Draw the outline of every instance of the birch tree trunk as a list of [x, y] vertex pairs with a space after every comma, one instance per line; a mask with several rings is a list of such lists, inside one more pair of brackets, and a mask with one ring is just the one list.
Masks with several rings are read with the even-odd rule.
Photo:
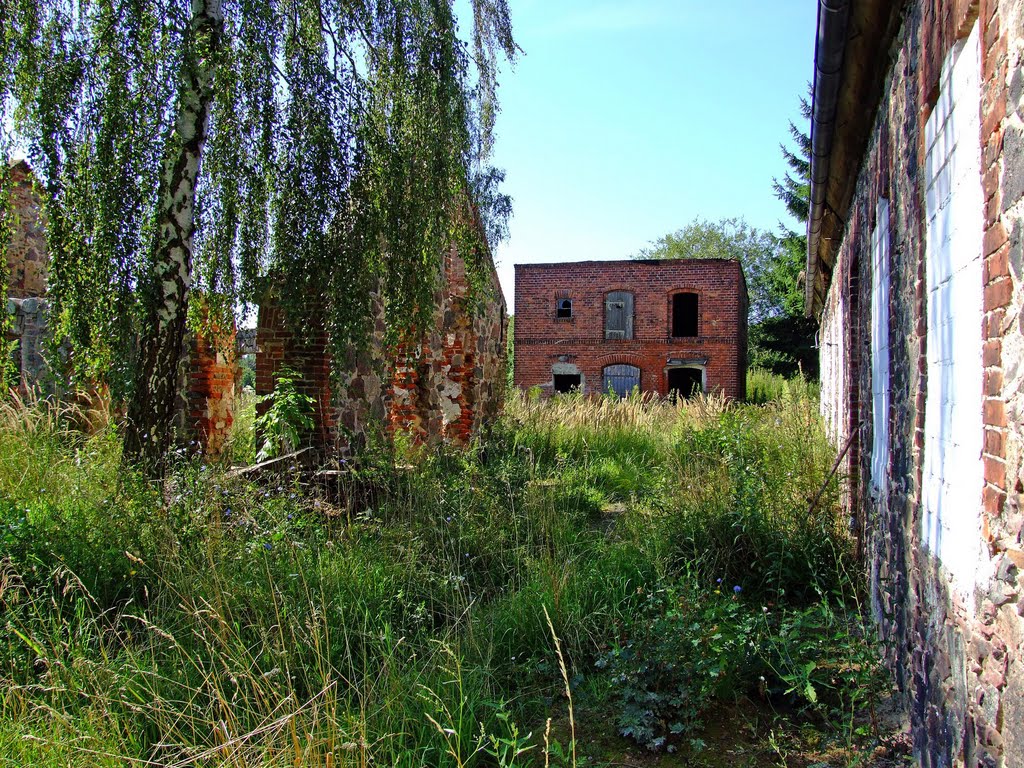
[[223, 36], [223, 14], [220, 0], [192, 0], [192, 14], [175, 126], [164, 161], [161, 177], [156, 240], [153, 253], [146, 326], [140, 331], [140, 365], [129, 410], [124, 445], [124, 462], [139, 465], [152, 478], [162, 474], [171, 442], [177, 394], [177, 370], [183, 351], [192, 267], [195, 200], [196, 185], [208, 130], [209, 110], [213, 98], [214, 76]]

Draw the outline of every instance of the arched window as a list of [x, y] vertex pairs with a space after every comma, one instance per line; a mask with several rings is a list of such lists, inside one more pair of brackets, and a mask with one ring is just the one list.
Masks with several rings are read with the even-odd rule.
[[683, 292], [672, 295], [672, 337], [695, 337], [699, 335], [699, 298], [697, 293]]
[[617, 364], [604, 367], [602, 392], [607, 393], [613, 393], [620, 397], [626, 397], [635, 389], [639, 389], [641, 381], [641, 372], [639, 367], [627, 364]]
[[557, 300], [556, 309], [556, 317], [559, 319], [568, 319], [572, 317], [572, 298], [562, 298]]

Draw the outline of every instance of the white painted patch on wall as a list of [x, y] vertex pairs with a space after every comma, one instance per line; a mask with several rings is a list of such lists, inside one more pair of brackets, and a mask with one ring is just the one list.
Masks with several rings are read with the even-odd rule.
[[982, 542], [981, 517], [983, 480], [982, 449], [982, 267], [983, 207], [980, 162], [980, 58], [979, 31], [976, 23], [969, 37], [955, 45], [943, 65], [939, 99], [925, 127], [927, 188], [926, 201], [927, 368], [922, 535], [924, 546], [939, 559], [969, 607], [973, 605]]
[[890, 211], [888, 199], [879, 199], [876, 210], [876, 223], [871, 238], [872, 268], [871, 315], [871, 384], [872, 396], [873, 440], [871, 458], [871, 479], [876, 498], [884, 499], [886, 495], [890, 445], [889, 421], [890, 399], [890, 348], [889, 325], [890, 293]]
[[848, 400], [846, 374], [847, 366], [846, 362], [845, 331], [846, 301], [843, 291], [845, 265], [839, 263], [823, 309], [819, 332], [820, 392], [820, 411], [824, 421], [827, 435], [835, 446], [845, 443], [848, 436], [847, 406]]

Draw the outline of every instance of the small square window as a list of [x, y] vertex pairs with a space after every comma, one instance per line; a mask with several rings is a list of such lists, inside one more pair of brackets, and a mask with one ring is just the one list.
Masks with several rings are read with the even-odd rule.
[[572, 317], [572, 299], [568, 298], [557, 299], [556, 310], [556, 317], [559, 319], [568, 319]]

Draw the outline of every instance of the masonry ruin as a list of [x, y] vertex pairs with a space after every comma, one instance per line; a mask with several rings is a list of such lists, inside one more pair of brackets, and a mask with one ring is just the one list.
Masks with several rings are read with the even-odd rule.
[[[258, 328], [209, 327], [201, 334], [189, 333], [179, 372], [179, 404], [175, 426], [180, 437], [213, 460], [222, 455], [234, 420], [236, 394], [240, 387], [240, 356], [247, 353], [256, 355], [256, 391], [260, 396], [273, 391], [275, 373], [284, 364], [303, 374], [300, 386], [316, 402], [314, 433], [306, 437], [325, 455], [359, 446], [370, 429], [393, 435], [401, 433], [416, 443], [466, 445], [497, 417], [502, 403], [505, 360], [505, 304], [489, 252], [480, 255], [484, 286], [479, 295], [472, 295], [464, 261], [454, 250], [444, 255], [443, 275], [435, 296], [434, 321], [428, 329], [395, 350], [385, 350], [375, 343], [363, 355], [352, 352], [340, 371], [334, 371], [324, 333], [317, 339], [301, 341], [289, 328], [286, 314], [272, 296], [260, 307]], [[47, 256], [44, 207], [28, 164], [22, 161], [11, 166], [16, 230], [6, 253], [8, 276], [8, 311], [13, 318], [6, 338], [13, 346], [21, 393], [51, 387], [47, 361]]]
[[453, 247], [445, 256], [441, 280], [435, 294], [433, 320], [429, 328], [392, 350], [381, 347], [383, 332], [379, 319], [371, 342], [363, 352], [351, 351], [338, 372], [334, 370], [324, 330], [304, 339], [289, 326], [287, 314], [278, 301], [268, 300], [260, 308], [256, 339], [256, 392], [263, 395], [273, 390], [275, 373], [285, 364], [303, 375], [298, 387], [315, 401], [313, 445], [332, 453], [345, 452], [358, 447], [372, 431], [393, 436], [400, 433], [415, 443], [430, 445], [442, 443], [465, 447], [499, 415], [504, 393], [506, 307], [489, 252], [478, 255], [486, 282], [481, 295], [472, 295], [464, 260]]

